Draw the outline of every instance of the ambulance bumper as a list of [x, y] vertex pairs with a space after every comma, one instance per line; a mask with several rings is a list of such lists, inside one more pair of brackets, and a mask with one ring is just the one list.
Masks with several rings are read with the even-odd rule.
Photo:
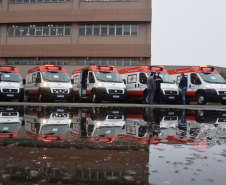
[[73, 91], [73, 90], [74, 89], [70, 88], [69, 93], [52, 93], [50, 89], [50, 88], [43, 89], [45, 88], [43, 88], [41, 92], [43, 98], [47, 100], [67, 100], [72, 99]]
[[0, 99], [6, 99], [4, 100], [9, 99], [22, 99], [24, 96], [24, 89], [22, 88], [21, 87], [19, 93], [10, 93], [12, 92], [4, 93], [0, 92]]
[[169, 95], [161, 94], [161, 101], [166, 102], [178, 102], [180, 99], [180, 95]]
[[221, 101], [226, 102], [226, 94], [224, 95], [225, 94], [221, 95], [218, 95], [217, 91], [214, 89], [206, 89], [205, 92], [207, 100], [207, 102], [223, 102]]
[[123, 100], [127, 98], [127, 91], [128, 90], [124, 89], [124, 94], [118, 93], [107, 93], [106, 88], [97, 88], [98, 99], [99, 98], [101, 100], [113, 100], [111, 101]]

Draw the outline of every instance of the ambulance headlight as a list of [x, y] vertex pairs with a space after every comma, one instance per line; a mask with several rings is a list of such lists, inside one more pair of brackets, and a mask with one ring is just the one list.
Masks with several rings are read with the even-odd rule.
[[122, 123], [123, 127], [125, 125], [125, 121], [123, 121]]
[[22, 82], [20, 85], [20, 88], [23, 88], [24, 87]]
[[44, 124], [48, 123], [47, 122], [46, 119], [43, 119], [42, 122]]
[[103, 85], [104, 84], [100, 82], [96, 85], [98, 85], [98, 87], [102, 87]]
[[72, 84], [69, 84], [69, 88], [72, 88]]
[[123, 88], [126, 88], [126, 86], [127, 85], [123, 84]]
[[101, 122], [97, 122], [97, 125], [98, 127], [101, 126]]
[[209, 88], [213, 86], [211, 84], [207, 84], [206, 87], [207, 88]]
[[71, 124], [72, 120], [70, 119], [69, 118], [68, 123]]
[[47, 81], [46, 83], [45, 81], [43, 84], [43, 87], [47, 87], [48, 85]]

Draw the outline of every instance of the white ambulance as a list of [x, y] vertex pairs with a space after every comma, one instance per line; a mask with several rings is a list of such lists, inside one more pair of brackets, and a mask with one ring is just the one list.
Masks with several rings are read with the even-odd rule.
[[61, 140], [65, 137], [69, 130], [71, 122], [70, 113], [61, 108], [57, 108], [53, 110], [40, 111], [38, 110], [27, 110], [25, 114], [25, 128], [27, 135], [31, 136], [37, 140], [51, 141], [56, 140]]
[[176, 81], [177, 85], [179, 84], [181, 77], [181, 73], [184, 73], [186, 77], [187, 75], [188, 81], [188, 88], [186, 94], [186, 101], [188, 102], [193, 101], [197, 101], [199, 105], [204, 105], [208, 102], [220, 102], [225, 105], [226, 103], [226, 82], [224, 78], [212, 67], [208, 66], [194, 66], [192, 67], [188, 67], [176, 69], [168, 70], [168, 72], [175, 81]]
[[[21, 127], [23, 119], [23, 113], [15, 109], [17, 108], [11, 107], [7, 107], [3, 109], [5, 110], [1, 110], [0, 111], [0, 138], [13, 138], [17, 136]], [[0, 108], [2, 109], [2, 107]]]
[[78, 69], [73, 71], [71, 78], [73, 83], [74, 97], [75, 100], [89, 99], [90, 100], [94, 103], [99, 101], [102, 100], [120, 101], [125, 100], [127, 93], [126, 87], [122, 79], [119, 74], [117, 69], [113, 66], [105, 65], [92, 65], [94, 66], [89, 66], [84, 68]]
[[135, 67], [123, 69], [118, 70], [121, 76], [125, 82], [126, 83], [127, 93], [127, 99], [142, 102], [142, 101], [146, 102], [146, 99], [148, 95], [147, 87], [146, 82], [151, 73], [158, 71], [161, 78], [162, 78], [163, 82], [162, 84], [161, 82], [161, 100], [164, 102], [177, 102], [179, 99], [179, 93], [178, 88], [169, 75], [165, 69], [161, 66], [139, 66]]
[[40, 102], [44, 101], [65, 100], [66, 100], [71, 103], [72, 97], [72, 92], [73, 94], [72, 86], [69, 75], [64, 67], [55, 65], [41, 65], [43, 66], [38, 66], [29, 70], [26, 76], [25, 95], [27, 97], [27, 101], [36, 100]]
[[11, 99], [18, 99], [21, 103], [24, 99], [24, 87], [21, 75], [19, 70], [17, 67], [4, 65], [0, 65], [0, 99], [10, 100]]

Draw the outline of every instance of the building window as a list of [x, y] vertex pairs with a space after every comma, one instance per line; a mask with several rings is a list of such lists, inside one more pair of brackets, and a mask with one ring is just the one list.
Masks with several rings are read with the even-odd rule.
[[47, 64], [58, 65], [70, 65], [71, 61], [71, 59], [50, 59], [52, 58], [44, 59], [26, 58], [28, 59], [19, 58], [21, 59], [8, 59], [7, 64], [10, 65], [43, 65]]
[[79, 27], [79, 35], [100, 36], [104, 36], [108, 35], [113, 36], [125, 36], [138, 35], [138, 25], [136, 24], [80, 24]]
[[[9, 0], [10, 5], [11, 4], [16, 3], [44, 3], [42, 2], [47, 3], [45, 2], [50, 3], [65, 2], [72, 2], [72, 0]], [[1, 2], [3, 0], [0, 0], [0, 4]]]
[[79, 58], [78, 61], [78, 65], [108, 65], [125, 66], [137, 66], [138, 64], [138, 59], [133, 59], [127, 58], [123, 59], [109, 58]]
[[71, 25], [64, 25], [52, 24], [49, 24], [45, 25], [12, 25], [8, 26], [8, 36], [10, 37], [14, 37], [14, 36], [18, 37], [27, 36], [70, 36], [71, 34]]
[[0, 0], [0, 4], [2, 4], [2, 0]]
[[114, 2], [122, 2], [125, 1], [123, 2], [128, 1], [126, 2], [130, 1], [128, 2], [137, 1], [139, 0], [79, 0], [82, 2], [90, 2], [88, 1], [95, 2], [105, 1]]

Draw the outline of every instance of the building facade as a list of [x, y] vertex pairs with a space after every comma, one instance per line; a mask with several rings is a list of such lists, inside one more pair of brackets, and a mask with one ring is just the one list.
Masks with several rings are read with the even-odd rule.
[[151, 9], [151, 0], [0, 0], [0, 64], [14, 65], [22, 67], [21, 64], [26, 68], [31, 65], [51, 64], [84, 66], [89, 64], [125, 66], [136, 65], [150, 65], [151, 51]]

